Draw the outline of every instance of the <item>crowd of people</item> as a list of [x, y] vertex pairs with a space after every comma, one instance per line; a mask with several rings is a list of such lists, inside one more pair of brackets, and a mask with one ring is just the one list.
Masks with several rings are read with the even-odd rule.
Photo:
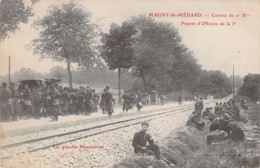
[[[195, 106], [195, 110], [190, 116], [186, 124], [186, 125], [191, 126], [189, 125], [194, 126], [200, 130], [204, 128], [205, 124], [206, 123], [202, 120], [209, 120], [211, 123], [210, 127], [210, 131], [220, 130], [219, 131], [221, 132], [217, 135], [208, 135], [207, 138], [207, 144], [209, 145], [213, 143], [220, 143], [225, 142], [229, 140], [236, 141], [243, 141], [245, 137], [243, 130], [234, 122], [238, 121], [237, 122], [243, 121], [243, 120], [240, 115], [240, 109], [238, 103], [233, 99], [231, 99], [227, 102], [222, 103], [222, 102], [216, 104], [214, 108], [212, 107], [206, 107], [203, 111], [203, 102], [201, 98], [196, 100]], [[241, 100], [241, 104], [240, 104], [242, 108], [247, 107], [244, 99], [242, 96]]]
[[101, 97], [95, 92], [95, 89], [91, 89], [88, 85], [87, 87], [80, 86], [79, 89], [75, 89], [66, 87], [63, 88], [54, 83], [46, 85], [34, 86], [31, 87], [27, 84], [22, 84], [17, 87], [11, 82], [8, 87], [7, 82], [3, 82], [0, 89], [0, 105], [1, 109], [0, 114], [1, 121], [7, 122], [8, 121], [15, 121], [21, 118], [26, 119], [33, 118], [38, 119], [41, 117], [51, 117], [52, 121], [57, 121], [59, 115], [67, 115], [71, 114], [80, 115], [90, 115], [91, 113], [98, 112], [98, 105], [102, 110], [103, 114], [108, 114], [108, 116], [111, 116], [113, 112], [113, 108], [115, 101], [108, 85], [104, 90]]

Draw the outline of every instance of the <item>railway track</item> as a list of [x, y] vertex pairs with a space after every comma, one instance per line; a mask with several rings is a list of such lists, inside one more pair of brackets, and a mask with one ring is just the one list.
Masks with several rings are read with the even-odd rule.
[[165, 117], [179, 113], [183, 113], [194, 109], [193, 105], [186, 105], [176, 109], [165, 110], [143, 116], [130, 118], [131, 119], [123, 119], [119, 121], [106, 123], [107, 124], [101, 124], [96, 126], [65, 132], [67, 133], [61, 133], [48, 136], [41, 137], [19, 142], [9, 144], [0, 146], [1, 151], [3, 151], [1, 155], [1, 159], [7, 159], [21, 154], [33, 152], [50, 148], [66, 143], [93, 136], [107, 132], [112, 131], [133, 125], [139, 124], [145, 121], [149, 121], [155, 119]]

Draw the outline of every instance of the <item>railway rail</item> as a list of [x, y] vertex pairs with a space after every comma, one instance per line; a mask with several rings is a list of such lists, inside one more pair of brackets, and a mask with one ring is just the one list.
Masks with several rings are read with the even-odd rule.
[[[163, 110], [159, 112], [154, 113], [143, 116], [130, 118], [131, 119], [123, 119], [119, 121], [113, 122], [108, 123], [81, 129], [70, 131], [64, 133], [54, 134], [55, 135], [41, 137], [19, 142], [9, 144], [0, 146], [0, 150], [5, 150], [4, 154], [2, 153], [1, 159], [7, 159], [21, 154], [33, 152], [50, 148], [66, 143], [93, 136], [107, 132], [112, 131], [133, 125], [139, 124], [145, 121], [149, 121], [155, 119], [165, 117], [179, 113], [183, 113], [194, 109], [193, 105], [186, 105], [179, 108], [167, 110]], [[14, 148], [18, 146], [20, 149]], [[204, 103], [207, 104], [209, 103]]]

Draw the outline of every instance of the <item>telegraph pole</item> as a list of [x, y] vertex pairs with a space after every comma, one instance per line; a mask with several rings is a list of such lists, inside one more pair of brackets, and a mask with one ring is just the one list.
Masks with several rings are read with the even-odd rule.
[[9, 85], [11, 81], [11, 77], [10, 73], [11, 69], [11, 65], [10, 60], [11, 62], [10, 57], [9, 55], [9, 71], [8, 69], [9, 75]]
[[234, 83], [234, 63], [233, 66], [233, 88], [232, 86], [233, 90], [233, 101], [234, 99], [235, 90]]

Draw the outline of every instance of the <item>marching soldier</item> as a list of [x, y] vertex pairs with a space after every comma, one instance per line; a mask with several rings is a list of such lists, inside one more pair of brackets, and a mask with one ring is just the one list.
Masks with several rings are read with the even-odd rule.
[[122, 97], [123, 101], [124, 99], [123, 108], [123, 112], [127, 111], [126, 112], [127, 114], [128, 110], [132, 108], [131, 105], [130, 99], [130, 95], [128, 94], [126, 90], [125, 91]]
[[106, 114], [107, 113], [106, 110], [106, 89], [104, 89], [102, 95], [101, 96], [100, 107], [102, 110], [102, 114]]

